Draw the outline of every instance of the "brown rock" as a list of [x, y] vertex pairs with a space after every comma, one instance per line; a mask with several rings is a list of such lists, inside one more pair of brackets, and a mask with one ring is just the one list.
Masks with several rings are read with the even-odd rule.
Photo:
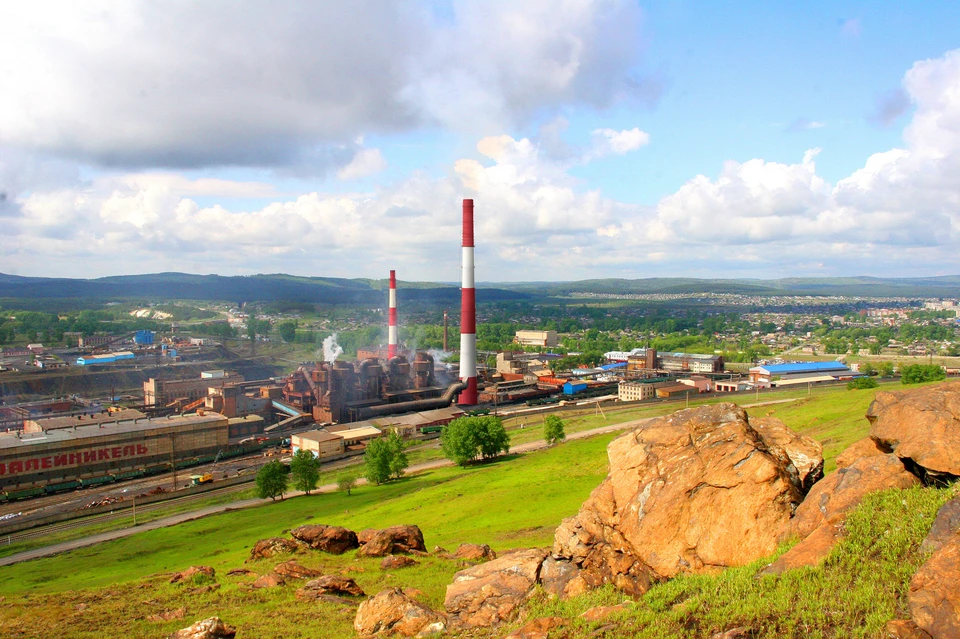
[[541, 564], [549, 552], [543, 549], [529, 549], [509, 552], [494, 560], [471, 567], [456, 574], [453, 583], [447, 586], [444, 604], [446, 610], [461, 624], [468, 627], [488, 627], [511, 619], [516, 610], [527, 598], [537, 582]]
[[487, 544], [481, 544], [461, 543], [453, 554], [454, 558], [470, 560], [472, 561], [479, 560], [484, 561], [494, 559], [498, 556]]
[[752, 631], [745, 627], [736, 627], [729, 630], [716, 633], [709, 639], [750, 639], [753, 635]]
[[354, 623], [355, 632], [363, 636], [379, 633], [395, 632], [405, 636], [414, 636], [435, 624], [441, 624], [445, 621], [442, 616], [405, 595], [398, 587], [382, 591], [375, 596], [360, 603]]
[[420, 563], [410, 557], [391, 555], [389, 555], [383, 559], [380, 565], [381, 570], [391, 570], [416, 565]]
[[160, 623], [167, 622], [184, 618], [186, 613], [186, 609], [183, 607], [173, 610], [169, 610], [156, 614], [148, 616], [146, 620]]
[[261, 576], [252, 583], [252, 588], [256, 589], [276, 587], [285, 585], [285, 581], [284, 577], [276, 573], [272, 572]]
[[616, 613], [621, 612], [630, 608], [630, 605], [625, 602], [620, 604], [611, 606], [598, 606], [590, 608], [580, 615], [584, 620], [591, 622], [601, 621]]
[[917, 626], [928, 633], [935, 639], [954, 639], [960, 636], [960, 537], [956, 537], [934, 552], [926, 562], [911, 579], [908, 605], [911, 617]]
[[871, 424], [870, 435], [883, 450], [890, 451], [901, 459], [909, 459], [911, 468], [928, 484], [948, 481], [960, 475], [960, 429], [955, 425], [960, 418], [960, 382], [950, 382], [903, 391], [878, 393], [868, 410], [867, 417]]
[[226, 573], [229, 576], [243, 576], [252, 574], [256, 574], [252, 570], [244, 568], [236, 568], [232, 569]]
[[168, 639], [226, 639], [235, 637], [236, 633], [235, 629], [225, 624], [217, 617], [213, 617], [200, 621], [169, 636]]
[[931, 639], [930, 635], [921, 629], [911, 620], [894, 620], [887, 623], [885, 630], [885, 639]]
[[442, 547], [438, 545], [436, 545], [432, 551], [433, 554], [444, 555], [448, 555], [447, 550]]
[[787, 427], [781, 420], [771, 417], [749, 418], [749, 425], [754, 428], [767, 445], [772, 454], [777, 455], [782, 451], [786, 458], [777, 460], [793, 475], [791, 464], [796, 473], [794, 480], [804, 494], [818, 481], [823, 477], [824, 462], [822, 445], [810, 437], [796, 433]]
[[275, 565], [274, 572], [286, 579], [309, 579], [318, 577], [323, 575], [322, 571], [308, 568], [298, 564], [294, 559]]
[[211, 579], [215, 579], [215, 571], [212, 567], [206, 566], [192, 566], [187, 569], [172, 576], [169, 583], [174, 583], [191, 581], [195, 576], [199, 575]]
[[547, 557], [542, 563], [540, 571], [540, 583], [547, 593], [564, 598], [579, 595], [587, 589], [587, 585], [580, 576], [580, 568], [570, 560], [559, 560], [553, 557]]
[[221, 587], [219, 583], [213, 583], [194, 588], [188, 589], [186, 592], [191, 595], [199, 595], [217, 591]]
[[828, 556], [835, 545], [842, 537], [840, 525], [825, 523], [796, 545], [764, 569], [761, 574], [770, 575], [780, 574], [785, 571], [801, 567], [811, 567], [817, 565]]
[[922, 543], [921, 548], [924, 552], [933, 552], [940, 549], [945, 544], [960, 534], [960, 497], [956, 497], [942, 506], [937, 515], [930, 531]]
[[357, 533], [358, 541], [359, 545], [364, 545], [371, 539], [380, 531], [378, 529], [369, 528], [361, 530]]
[[803, 539], [825, 523], [839, 523], [845, 518], [846, 513], [858, 505], [865, 495], [876, 491], [891, 488], [906, 488], [919, 484], [919, 480], [909, 472], [895, 455], [882, 455], [861, 458], [848, 467], [839, 469], [815, 484], [803, 502], [797, 509], [792, 525], [793, 531]]
[[845, 468], [850, 466], [855, 462], [864, 457], [876, 456], [887, 454], [877, 446], [877, 443], [870, 437], [865, 437], [852, 444], [839, 454], [836, 460], [836, 468]]
[[546, 639], [550, 636], [556, 636], [555, 633], [550, 633], [551, 630], [561, 627], [566, 624], [566, 620], [561, 617], [547, 617], [532, 620], [527, 623], [518, 629], [507, 635], [504, 639]]
[[258, 540], [251, 551], [251, 555], [248, 561], [274, 557], [279, 554], [288, 554], [293, 553], [299, 550], [299, 545], [294, 541], [283, 538], [275, 537], [266, 539]]
[[575, 562], [581, 569], [580, 577], [592, 588], [610, 582], [631, 595], [643, 594], [653, 583], [682, 573], [707, 571], [729, 566], [742, 565], [773, 553], [801, 495], [798, 473], [784, 450], [762, 438], [739, 406], [727, 403], [676, 412], [666, 417], [649, 420], [635, 431], [614, 440], [608, 447], [610, 474], [593, 492], [576, 517], [565, 520], [555, 533], [554, 556]]
[[422, 531], [415, 525], [400, 525], [380, 530], [363, 545], [360, 551], [362, 555], [381, 557], [389, 554], [419, 552], [426, 553]]
[[293, 538], [305, 543], [311, 548], [334, 554], [342, 554], [348, 550], [356, 548], [360, 545], [356, 533], [346, 528], [338, 526], [316, 525], [305, 525], [292, 530], [290, 534]]
[[358, 584], [351, 578], [329, 575], [325, 575], [306, 583], [303, 588], [297, 591], [298, 598], [316, 598], [322, 595], [337, 595], [364, 596], [365, 594]]

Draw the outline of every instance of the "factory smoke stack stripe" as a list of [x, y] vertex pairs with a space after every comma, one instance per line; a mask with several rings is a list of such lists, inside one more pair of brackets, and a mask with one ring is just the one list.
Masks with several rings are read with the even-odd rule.
[[391, 270], [389, 284], [388, 319], [388, 359], [391, 359], [397, 355], [398, 341], [397, 316], [396, 279], [395, 270]]
[[477, 405], [477, 365], [475, 285], [474, 276], [474, 201], [470, 199], [463, 199], [462, 248], [462, 295], [461, 318], [460, 380], [467, 382], [467, 387], [459, 396], [458, 405]]

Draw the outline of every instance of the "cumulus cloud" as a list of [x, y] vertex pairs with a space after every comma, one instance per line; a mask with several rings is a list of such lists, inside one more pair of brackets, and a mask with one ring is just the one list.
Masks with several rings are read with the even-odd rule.
[[337, 178], [345, 181], [358, 179], [376, 174], [386, 169], [387, 164], [379, 149], [364, 149], [358, 152], [350, 163], [337, 171]]
[[220, 1], [171, 5], [140, 0], [121, 3], [98, 0], [83, 3], [42, 1], [10, 4], [4, 11], [4, 38], [0, 40], [0, 73], [5, 79], [0, 98], [0, 143], [117, 167], [189, 167], [231, 165], [280, 166], [310, 164], [320, 172], [370, 160], [372, 152], [333, 153], [330, 149], [367, 132], [394, 132], [435, 125], [480, 132], [500, 131], [564, 104], [603, 106], [639, 90], [630, 74], [637, 61], [639, 9], [625, 0], [512, 1], [452, 0], [447, 16], [432, 12], [430, 3], [413, 4], [396, 0], [357, 0], [345, 3], [319, 3], [288, 0], [242, 4]]
[[649, 134], [636, 127], [632, 129], [619, 131], [607, 128], [593, 131], [594, 147], [592, 155], [600, 156], [612, 153], [618, 155], [623, 155], [649, 144], [650, 138]]

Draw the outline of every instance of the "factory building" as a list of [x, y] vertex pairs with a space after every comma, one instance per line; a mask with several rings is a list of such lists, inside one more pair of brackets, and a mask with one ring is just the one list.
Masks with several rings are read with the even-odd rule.
[[[670, 353], [658, 353], [655, 349], [647, 348], [643, 349], [635, 349], [628, 354], [627, 365], [627, 371], [657, 370], [673, 372], [694, 373], [719, 373], [724, 371], [724, 361], [722, 356], [715, 355], [684, 353], [680, 352]], [[620, 355], [619, 351], [606, 354], [609, 355]]]
[[151, 378], [143, 383], [144, 399], [144, 404], [148, 406], [164, 406], [178, 399], [185, 399], [191, 401], [207, 396], [209, 388], [221, 388], [228, 383], [242, 382], [244, 378], [236, 373], [220, 371], [208, 371], [202, 373], [200, 378], [180, 380], [166, 380]]
[[126, 360], [131, 360], [135, 359], [134, 353], [127, 351], [116, 352], [99, 355], [85, 355], [77, 358], [76, 364], [82, 366], [98, 364], [106, 364]]
[[853, 371], [841, 362], [833, 361], [831, 362], [801, 362], [797, 363], [755, 366], [749, 369], [750, 381], [756, 384], [761, 384], [779, 386], [848, 380], [861, 375]]
[[73, 428], [77, 426], [97, 425], [102, 423], [133, 420], [147, 417], [144, 413], [134, 409], [122, 409], [117, 411], [105, 410], [91, 414], [84, 414], [65, 416], [34, 417], [23, 421], [23, 429], [25, 433], [34, 433], [66, 428]]
[[131, 420], [57, 429], [19, 435], [8, 434], [0, 436], [0, 489], [7, 491], [69, 482], [169, 465], [172, 461], [217, 454], [228, 447], [228, 419], [215, 414]]
[[559, 341], [557, 332], [552, 330], [543, 331], [537, 330], [520, 330], [515, 333], [514, 343], [524, 346], [549, 347], [554, 347], [558, 345]]

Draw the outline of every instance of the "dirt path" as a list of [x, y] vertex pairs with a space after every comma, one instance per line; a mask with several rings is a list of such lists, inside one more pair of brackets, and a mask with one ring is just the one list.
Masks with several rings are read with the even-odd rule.
[[[54, 555], [112, 540], [123, 538], [141, 532], [175, 525], [219, 513], [262, 505], [266, 503], [271, 503], [269, 499], [253, 498], [209, 507], [156, 520], [133, 527], [110, 531], [23, 552], [0, 558], [0, 566], [5, 566], [30, 560]], [[650, 418], [613, 424], [568, 435], [567, 440], [573, 440], [635, 428]], [[510, 453], [523, 454], [549, 447], [543, 439], [511, 447]], [[454, 465], [449, 460], [440, 459], [411, 466], [407, 470], [408, 474], [436, 468]], [[329, 493], [337, 490], [336, 484], [325, 484], [313, 492]], [[296, 491], [288, 494], [289, 498], [304, 494]], [[359, 479], [358, 484], [365, 484], [367, 480]]]

